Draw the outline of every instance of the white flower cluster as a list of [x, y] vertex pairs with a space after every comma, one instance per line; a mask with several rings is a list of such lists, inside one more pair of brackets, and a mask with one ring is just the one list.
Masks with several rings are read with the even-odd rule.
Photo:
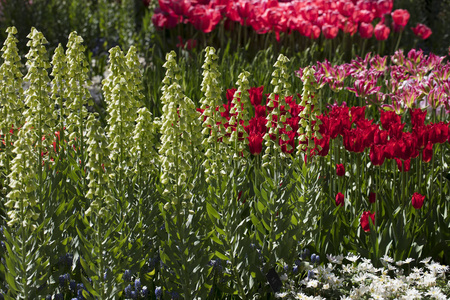
[[[225, 176], [225, 169], [223, 165], [218, 162], [223, 157], [226, 152], [226, 145], [229, 141], [225, 134], [225, 127], [226, 119], [222, 117], [220, 113], [225, 111], [221, 99], [222, 88], [219, 80], [221, 75], [218, 69], [217, 57], [216, 50], [212, 47], [205, 48], [205, 60], [202, 66], [203, 70], [203, 79], [201, 85], [201, 90], [204, 95], [200, 100], [201, 107], [204, 111], [200, 118], [203, 122], [202, 123], [203, 128], [202, 133], [205, 137], [202, 143], [206, 150], [205, 155], [207, 158], [203, 164], [205, 168], [205, 174], [212, 174], [218, 177], [219, 173]], [[221, 138], [225, 144], [218, 142]], [[209, 181], [209, 175], [206, 180]]]
[[[288, 111], [290, 108], [285, 99], [286, 96], [290, 95], [290, 83], [287, 81], [290, 75], [286, 64], [290, 61], [285, 55], [280, 54], [277, 59], [276, 63], [274, 65], [275, 69], [272, 74], [272, 78], [271, 83], [274, 87], [274, 91], [268, 97], [269, 101], [267, 106], [274, 109], [266, 115], [267, 123], [266, 122], [267, 132], [264, 136], [265, 144], [266, 148], [265, 153], [263, 156], [263, 166], [269, 165], [271, 160], [271, 154], [277, 156], [282, 154], [278, 141], [280, 137], [280, 131], [283, 127], [283, 124], [287, 118], [291, 117]], [[288, 134], [282, 133], [280, 138], [284, 141], [289, 140]], [[281, 106], [284, 106], [287, 112], [283, 115], [280, 114]], [[289, 151], [293, 147], [286, 143], [286, 150]], [[286, 131], [292, 130], [293, 129], [287, 126]], [[271, 135], [275, 136], [275, 140], [272, 140]], [[278, 105], [274, 105], [277, 100]]]
[[317, 107], [318, 100], [315, 97], [315, 89], [314, 85], [315, 83], [314, 72], [312, 68], [306, 67], [303, 71], [302, 81], [303, 83], [303, 88], [302, 97], [300, 105], [304, 107], [303, 111], [299, 115], [301, 119], [300, 122], [298, 131], [299, 137], [300, 142], [309, 142], [306, 144], [302, 144], [298, 147], [297, 152], [298, 156], [302, 150], [306, 150], [306, 148], [312, 149], [315, 147], [314, 142], [312, 139], [313, 133], [317, 139], [321, 139], [322, 137], [318, 131], [321, 124], [321, 120], [316, 117], [321, 113]]
[[77, 140], [83, 140], [83, 137], [85, 129], [85, 120], [88, 114], [85, 104], [92, 105], [93, 103], [87, 85], [89, 85], [89, 74], [88, 63], [84, 54], [85, 48], [82, 44], [84, 40], [73, 31], [69, 36], [66, 53], [67, 67], [67, 77], [66, 85], [67, 85], [65, 106], [67, 107], [67, 129], [69, 136], [69, 143], [73, 144]]
[[110, 50], [110, 63], [111, 75], [107, 78], [103, 80], [103, 89], [107, 108], [108, 116], [107, 120], [108, 124], [109, 154], [111, 162], [114, 168], [120, 176], [119, 180], [124, 180], [124, 176], [130, 176], [133, 165], [132, 153], [128, 150], [133, 146], [133, 141], [132, 137], [138, 110], [142, 98], [141, 89], [142, 89], [141, 76], [139, 68], [139, 62], [135, 47], [131, 47], [125, 57], [118, 45]]
[[3, 137], [4, 141], [4, 148], [0, 153], [0, 166], [5, 167], [7, 174], [10, 170], [10, 164], [12, 157], [12, 145], [17, 137], [15, 134], [10, 134], [10, 131], [17, 132], [18, 127], [22, 124], [22, 115], [24, 107], [23, 102], [22, 73], [20, 72], [21, 64], [17, 46], [18, 40], [14, 37], [18, 30], [14, 27], [9, 27], [6, 31], [8, 35], [1, 50], [4, 62], [0, 67], [0, 81], [1, 85], [0, 90], [2, 97], [0, 97], [0, 109], [1, 113], [0, 122], [0, 133]]
[[[237, 84], [237, 89], [233, 97], [232, 102], [233, 106], [230, 110], [231, 117], [229, 123], [231, 125], [236, 125], [236, 130], [232, 131], [231, 127], [227, 127], [227, 133], [231, 133], [230, 142], [235, 151], [233, 155], [234, 160], [242, 156], [238, 155], [247, 149], [246, 144], [248, 144], [247, 133], [243, 127], [249, 125], [249, 109], [251, 105], [248, 90], [250, 89], [250, 85], [248, 79], [251, 73], [244, 71], [239, 74]], [[239, 134], [242, 134], [241, 138], [239, 138]]]
[[[161, 162], [161, 183], [166, 186], [165, 194], [172, 192], [175, 202], [177, 202], [182, 188], [186, 186], [187, 179], [192, 169], [193, 160], [199, 143], [199, 122], [193, 101], [184, 95], [180, 84], [181, 76], [181, 71], [175, 60], [176, 56], [175, 52], [172, 51], [166, 55], [166, 61], [163, 67], [166, 68], [166, 74], [163, 80], [162, 95], [161, 101], [163, 105], [162, 109], [163, 113], [159, 123], [161, 134], [161, 144], [159, 151]], [[190, 195], [184, 194], [185, 198]]]
[[291, 279], [287, 285], [287, 291], [275, 294], [277, 298], [294, 299], [329, 299], [329, 298], [346, 300], [357, 299], [447, 299], [450, 291], [450, 285], [446, 284], [446, 277], [448, 277], [449, 267], [426, 259], [421, 261], [422, 267], [416, 267], [410, 268], [410, 264], [415, 260], [409, 259], [395, 262], [392, 258], [386, 256], [381, 259], [383, 266], [377, 269], [369, 260], [350, 254], [344, 258], [350, 263], [343, 263], [344, 256], [326, 256], [331, 263], [314, 267], [309, 264], [309, 274], [314, 274], [305, 278], [297, 284]]

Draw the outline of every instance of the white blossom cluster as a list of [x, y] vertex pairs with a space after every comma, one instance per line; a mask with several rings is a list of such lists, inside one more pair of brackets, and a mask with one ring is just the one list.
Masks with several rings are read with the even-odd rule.
[[[248, 90], [251, 88], [248, 79], [251, 73], [244, 71], [239, 74], [237, 83], [236, 84], [238, 88], [237, 89], [233, 97], [232, 102], [233, 106], [230, 110], [231, 117], [230, 118], [229, 124], [233, 126], [234, 124], [236, 127], [236, 131], [232, 131], [231, 127], [227, 127], [227, 133], [231, 134], [230, 138], [230, 142], [232, 147], [235, 151], [232, 158], [236, 159], [240, 157], [240, 153], [244, 152], [247, 149], [246, 144], [248, 144], [247, 133], [243, 127], [249, 125], [249, 108], [251, 105]], [[239, 134], [243, 135], [239, 139]]]
[[[274, 91], [268, 97], [269, 101], [267, 107], [275, 108], [266, 116], [267, 122], [266, 124], [267, 132], [264, 136], [265, 144], [266, 148], [265, 153], [263, 156], [263, 166], [269, 165], [271, 160], [271, 153], [275, 156], [282, 154], [278, 141], [281, 136], [282, 141], [286, 141], [289, 140], [289, 136], [283, 133], [280, 135], [280, 131], [283, 127], [283, 124], [287, 118], [291, 117], [288, 111], [290, 108], [284, 98], [290, 94], [289, 90], [291, 85], [288, 81], [290, 74], [286, 64], [290, 61], [286, 56], [280, 54], [277, 59], [276, 63], [274, 65], [275, 69], [272, 74], [272, 78], [271, 83], [274, 87]], [[281, 106], [285, 106], [286, 114], [282, 115], [280, 113]], [[286, 150], [288, 151], [293, 148], [287, 143]], [[287, 126], [286, 130], [289, 131], [293, 129]], [[275, 136], [275, 140], [272, 140], [271, 135]], [[275, 106], [275, 101], [279, 101], [277, 106]], [[278, 95], [278, 100], [276, 98]]]
[[315, 147], [314, 142], [312, 139], [313, 133], [317, 139], [321, 139], [322, 137], [318, 131], [321, 124], [321, 120], [316, 117], [320, 114], [320, 112], [317, 107], [318, 100], [315, 97], [315, 89], [314, 85], [315, 83], [314, 72], [312, 68], [306, 67], [303, 71], [303, 75], [301, 79], [303, 83], [302, 99], [300, 105], [304, 107], [303, 111], [300, 114], [300, 122], [298, 131], [299, 137], [300, 142], [304, 142], [308, 141], [308, 144], [300, 144], [297, 150], [297, 155], [300, 155], [301, 151], [307, 148], [312, 149]]
[[161, 101], [163, 105], [162, 109], [163, 113], [159, 122], [161, 135], [161, 145], [159, 149], [159, 153], [161, 162], [161, 183], [166, 186], [165, 194], [171, 193], [177, 196], [174, 201], [177, 202], [183, 188], [192, 169], [192, 165], [199, 142], [199, 122], [194, 102], [184, 95], [180, 84], [181, 76], [181, 71], [175, 60], [176, 56], [175, 52], [172, 51], [166, 55], [166, 61], [163, 67], [166, 68], [166, 74], [163, 80], [162, 95]]
[[[203, 127], [202, 134], [206, 137], [201, 141], [206, 150], [205, 155], [207, 158], [203, 164], [206, 175], [211, 174], [218, 177], [219, 173], [225, 176], [225, 167], [218, 161], [223, 157], [226, 152], [226, 145], [229, 141], [225, 134], [225, 127], [226, 119], [222, 117], [220, 113], [225, 111], [221, 99], [222, 88], [219, 80], [221, 75], [218, 69], [217, 57], [216, 50], [212, 47], [205, 48], [205, 60], [202, 66], [203, 70], [203, 79], [201, 85], [201, 90], [204, 96], [200, 99], [201, 107], [204, 111], [200, 118]], [[226, 144], [218, 142], [220, 138]], [[209, 176], [206, 180], [209, 181]]]
[[141, 92], [142, 88], [141, 75], [139, 68], [139, 62], [135, 47], [131, 47], [126, 55], [116, 46], [110, 50], [110, 63], [111, 75], [107, 78], [103, 80], [103, 89], [107, 108], [108, 116], [107, 120], [108, 126], [107, 134], [109, 143], [108, 147], [110, 152], [109, 156], [113, 167], [121, 177], [119, 180], [123, 180], [123, 176], [131, 175], [133, 164], [133, 160], [132, 153], [128, 150], [132, 148], [134, 142], [132, 138], [137, 116], [137, 112], [140, 106], [140, 101], [143, 97]]
[[449, 267], [441, 265], [428, 258], [419, 262], [421, 267], [410, 267], [414, 259], [394, 262], [392, 258], [385, 256], [381, 258], [382, 267], [376, 268], [370, 260], [349, 253], [345, 258], [346, 264], [343, 256], [327, 256], [329, 263], [325, 265], [309, 266], [310, 273], [315, 275], [306, 277], [297, 284], [293, 281], [284, 276], [285, 280], [286, 291], [276, 294], [276, 298], [293, 299], [327, 299], [331, 298], [344, 300], [357, 299], [437, 299], [441, 300], [448, 299], [450, 288], [448, 277]]

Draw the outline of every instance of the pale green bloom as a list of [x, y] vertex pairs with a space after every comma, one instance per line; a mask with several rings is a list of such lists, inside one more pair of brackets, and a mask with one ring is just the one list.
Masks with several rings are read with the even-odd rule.
[[86, 134], [87, 140], [87, 150], [89, 159], [86, 164], [87, 168], [88, 192], [85, 197], [92, 200], [89, 208], [86, 212], [87, 216], [92, 212], [98, 212], [103, 213], [103, 209], [112, 209], [111, 205], [114, 203], [110, 192], [111, 188], [110, 184], [111, 184], [109, 175], [111, 171], [110, 166], [108, 144], [107, 138], [103, 129], [95, 114], [89, 114], [87, 121], [87, 130]]
[[[248, 135], [243, 126], [248, 126], [250, 117], [248, 112], [251, 105], [248, 90], [251, 88], [248, 79], [251, 73], [244, 71], [239, 74], [237, 83], [236, 84], [238, 88], [237, 89], [233, 97], [232, 102], [233, 106], [230, 110], [230, 114], [235, 114], [237, 115], [230, 118], [229, 125], [236, 125], [236, 130], [231, 132], [230, 143], [234, 149], [233, 158], [237, 158], [241, 157], [240, 152], [248, 153], [248, 150], [246, 146], [248, 143]], [[242, 136], [243, 140], [239, 140], [239, 134], [243, 135]], [[240, 122], [243, 121], [243, 124]]]
[[154, 135], [155, 131], [154, 126], [152, 122], [152, 116], [146, 107], [142, 107], [138, 112], [138, 117], [136, 121], [136, 125], [133, 134], [133, 146], [130, 151], [134, 157], [135, 161], [134, 172], [141, 175], [147, 174], [152, 172], [156, 170], [157, 159], [158, 157], [157, 153], [155, 149], [156, 143], [156, 139]]
[[[280, 137], [284, 140], [287, 140], [287, 136], [282, 136], [279, 130], [283, 128], [283, 121], [291, 116], [288, 111], [282, 120], [280, 113], [280, 108], [283, 104], [287, 112], [290, 108], [284, 98], [290, 95], [290, 89], [291, 85], [288, 81], [290, 75], [286, 64], [290, 61], [285, 55], [280, 54], [275, 64], [274, 65], [275, 69], [272, 74], [272, 78], [271, 83], [274, 87], [274, 91], [269, 96], [268, 107], [275, 107], [267, 116], [266, 118], [268, 122], [266, 124], [268, 131], [264, 136], [264, 139], [266, 148], [265, 153], [263, 156], [263, 166], [266, 166], [270, 164], [272, 157], [282, 157], [281, 147], [278, 142]], [[278, 106], [276, 107], [275, 106], [276, 96], [278, 96]], [[286, 145], [288, 152], [292, 148], [290, 145]], [[270, 139], [270, 135], [275, 135], [275, 140]], [[273, 122], [274, 118], [276, 118], [277, 122]]]
[[[166, 193], [171, 193], [179, 198], [181, 192], [181, 188], [185, 185], [187, 180], [191, 175], [193, 160], [198, 152], [199, 138], [199, 123], [198, 116], [193, 101], [184, 95], [180, 84], [181, 76], [180, 69], [175, 61], [176, 55], [174, 50], [166, 55], [166, 61], [163, 67], [166, 68], [166, 74], [163, 80], [163, 85], [162, 89], [163, 93], [161, 100], [163, 104], [163, 113], [159, 123], [161, 135], [161, 145], [159, 149], [161, 164], [161, 183], [166, 185]], [[178, 202], [178, 199], [173, 200]]]
[[8, 35], [1, 50], [4, 61], [0, 68], [0, 81], [1, 85], [0, 92], [0, 105], [1, 109], [0, 128], [0, 134], [4, 136], [5, 144], [4, 150], [0, 151], [0, 165], [6, 168], [6, 172], [10, 172], [10, 163], [13, 155], [12, 151], [13, 147], [11, 145], [17, 138], [16, 134], [11, 135], [9, 130], [13, 129], [17, 134], [17, 129], [23, 124], [23, 118], [22, 114], [24, 110], [22, 80], [23, 76], [20, 71], [21, 65], [17, 45], [18, 40], [14, 37], [17, 32], [16, 27], [9, 27], [6, 31]]
[[[300, 105], [304, 107], [303, 111], [299, 115], [301, 119], [298, 130], [299, 140], [303, 142], [308, 141], [308, 144], [300, 144], [297, 150], [297, 155], [300, 155], [301, 150], [311, 149], [315, 148], [314, 142], [312, 138], [314, 135], [317, 139], [321, 139], [322, 137], [318, 131], [321, 124], [321, 120], [316, 117], [320, 114], [318, 107], [318, 102], [315, 96], [315, 81], [313, 69], [307, 66], [303, 71], [303, 75], [301, 79], [303, 83], [302, 99]], [[318, 147], [320, 151], [321, 150], [319, 145]], [[312, 124], [315, 122], [314, 127]], [[314, 106], [314, 110], [312, 109]]]
[[121, 177], [130, 175], [133, 164], [132, 156], [130, 150], [133, 145], [133, 131], [135, 127], [135, 121], [137, 117], [137, 110], [140, 105], [140, 101], [143, 96], [141, 93], [142, 85], [138, 59], [135, 48], [131, 47], [126, 56], [126, 58], [118, 46], [110, 49], [110, 65], [111, 75], [103, 81], [103, 89], [108, 115], [107, 119], [108, 125], [107, 133], [109, 140], [110, 159], [116, 171]]
[[69, 36], [66, 53], [67, 69], [67, 91], [65, 105], [67, 109], [67, 129], [69, 136], [69, 143], [73, 144], [77, 139], [80, 143], [79, 147], [83, 147], [84, 140], [85, 120], [88, 114], [86, 107], [86, 105], [94, 105], [87, 87], [89, 85], [88, 64], [84, 54], [85, 48], [82, 44], [84, 40], [73, 31]]
[[[215, 176], [225, 172], [226, 166], [220, 162], [226, 156], [227, 150], [226, 144], [229, 143], [224, 124], [228, 121], [219, 114], [223, 109], [221, 100], [222, 94], [222, 88], [220, 82], [221, 75], [218, 69], [216, 50], [212, 47], [205, 48], [205, 60], [202, 66], [203, 70], [203, 79], [201, 85], [201, 90], [204, 96], [200, 99], [201, 107], [204, 111], [200, 118], [202, 122], [203, 129], [202, 133], [204, 136], [202, 143], [206, 150], [205, 154], [206, 158], [203, 164], [207, 178], [209, 182], [209, 173]], [[225, 143], [219, 143], [220, 138]]]

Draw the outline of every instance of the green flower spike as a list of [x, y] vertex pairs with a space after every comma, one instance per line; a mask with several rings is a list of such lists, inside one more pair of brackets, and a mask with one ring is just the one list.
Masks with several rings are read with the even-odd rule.
[[51, 148], [53, 141], [53, 131], [55, 127], [56, 121], [54, 114], [55, 105], [50, 96], [50, 79], [47, 71], [51, 66], [49, 62], [45, 45], [47, 41], [42, 33], [33, 28], [27, 37], [31, 40], [26, 44], [31, 48], [26, 56], [27, 60], [26, 64], [28, 68], [28, 72], [24, 79], [29, 82], [29, 87], [25, 92], [25, 104], [27, 108], [24, 113], [25, 118], [25, 122], [32, 131], [34, 141], [37, 142], [37, 147], [39, 154], [43, 152], [47, 152], [46, 148]]
[[[86, 87], [89, 85], [88, 64], [84, 54], [85, 48], [82, 44], [84, 40], [73, 31], [69, 36], [66, 53], [67, 63], [67, 78], [69, 78], [67, 84], [68, 88], [67, 92], [67, 96], [65, 104], [67, 109], [67, 129], [69, 136], [69, 143], [74, 145], [75, 141], [79, 141], [78, 145], [81, 151], [83, 151], [84, 145], [85, 120], [88, 114], [87, 109], [85, 105], [94, 105], [89, 91]], [[84, 164], [83, 160], [82, 156], [82, 164]]]
[[[165, 194], [170, 193], [178, 200], [181, 195], [181, 189], [185, 186], [186, 180], [190, 175], [192, 168], [193, 160], [196, 156], [200, 138], [198, 134], [199, 124], [198, 116], [193, 101], [184, 95], [180, 84], [181, 76], [180, 69], [175, 61], [176, 53], [172, 51], [166, 55], [166, 61], [163, 67], [166, 68], [166, 74], [163, 80], [162, 94], [163, 112], [160, 122], [161, 140], [161, 145], [159, 149], [159, 153], [161, 158], [161, 183], [166, 186]], [[185, 197], [189, 196], [186, 193]]]
[[65, 102], [67, 91], [67, 83], [68, 85], [67, 74], [68, 71], [67, 66], [67, 62], [63, 47], [60, 43], [54, 53], [51, 64], [53, 65], [51, 76], [53, 76], [52, 85], [52, 98], [54, 102], [58, 104], [59, 110], [59, 115], [57, 110], [54, 111], [55, 116], [54, 116], [57, 120], [57, 125], [55, 129], [60, 132], [62, 140], [64, 137], [65, 115]]
[[[300, 144], [297, 150], [297, 155], [300, 155], [301, 151], [305, 151], [307, 149], [311, 149], [315, 148], [313, 138], [314, 136], [321, 140], [322, 137], [318, 131], [321, 124], [321, 120], [316, 117], [321, 113], [318, 109], [317, 99], [314, 97], [315, 91], [315, 80], [312, 68], [306, 67], [303, 71], [303, 75], [301, 79], [303, 82], [303, 86], [302, 99], [300, 105], [305, 107], [303, 111], [300, 114], [300, 122], [298, 132], [300, 142], [308, 141], [308, 144]], [[315, 124], [313, 127], [312, 124], [315, 120]], [[313, 106], [316, 109], [312, 110]]]
[[[238, 87], [236, 91], [232, 100], [232, 104], [234, 105], [230, 110], [230, 115], [237, 114], [231, 117], [229, 123], [231, 125], [236, 125], [236, 131], [231, 132], [230, 142], [234, 150], [233, 158], [236, 159], [240, 157], [240, 153], [244, 152], [248, 154], [248, 150], [246, 146], [248, 143], [248, 135], [243, 126], [249, 126], [249, 109], [251, 105], [250, 99], [248, 91], [250, 89], [250, 85], [248, 79], [251, 73], [244, 71], [239, 74], [237, 83], [236, 84]], [[239, 140], [239, 134], [242, 134], [242, 140]], [[243, 121], [243, 124], [240, 122]]]
[[87, 178], [89, 182], [88, 185], [88, 193], [86, 194], [86, 198], [93, 200], [86, 212], [86, 216], [94, 212], [102, 215], [105, 209], [112, 209], [112, 205], [115, 201], [109, 192], [111, 190], [110, 185], [111, 183], [108, 175], [110, 170], [109, 152], [107, 147], [108, 143], [106, 136], [95, 114], [89, 114], [87, 121], [87, 130], [86, 134], [87, 138], [87, 150], [89, 158], [87, 164], [88, 171]]
[[108, 116], [107, 120], [108, 124], [108, 135], [109, 141], [110, 159], [119, 177], [120, 181], [131, 174], [133, 163], [130, 150], [133, 145], [133, 135], [139, 102], [142, 97], [141, 90], [142, 84], [140, 79], [141, 75], [138, 65], [139, 64], [135, 48], [131, 47], [126, 57], [119, 47], [115, 47], [110, 50], [110, 63], [111, 75], [103, 81], [103, 89], [107, 108]]
[[[22, 114], [24, 109], [23, 100], [23, 95], [22, 80], [23, 76], [20, 71], [21, 67], [20, 58], [18, 51], [17, 44], [18, 40], [14, 36], [17, 32], [16, 27], [9, 27], [6, 31], [8, 35], [1, 50], [4, 61], [0, 68], [0, 83], [1, 81], [0, 98], [1, 115], [0, 122], [0, 133], [3, 137], [5, 144], [4, 150], [0, 151], [0, 166], [5, 167], [5, 174], [10, 173], [10, 163], [12, 159], [12, 146], [17, 138], [17, 130], [23, 123]], [[5, 187], [7, 184], [3, 184]]]
[[[226, 145], [218, 142], [221, 137], [225, 144], [229, 142], [225, 134], [226, 133], [224, 125], [226, 119], [221, 116], [220, 112], [224, 111], [221, 100], [222, 89], [219, 80], [221, 75], [218, 69], [216, 50], [212, 47], [205, 48], [205, 61], [203, 65], [203, 79], [201, 85], [201, 91], [205, 94], [200, 100], [201, 108], [205, 110], [199, 120], [204, 120], [202, 124], [203, 129], [202, 134], [207, 136], [202, 140], [202, 145], [207, 149], [205, 153], [206, 159], [203, 164], [206, 174], [218, 175], [220, 171], [223, 176], [226, 171], [222, 164], [217, 161], [226, 155]], [[207, 181], [210, 179], [207, 175]], [[216, 111], [217, 106], [219, 109]]]
[[135, 167], [134, 171], [137, 175], [141, 176], [145, 176], [150, 173], [156, 171], [157, 155], [155, 148], [156, 143], [156, 139], [154, 135], [155, 131], [154, 125], [151, 121], [152, 119], [152, 115], [146, 107], [142, 107], [138, 112], [138, 117], [136, 121], [136, 125], [133, 134], [133, 146], [130, 151], [134, 157], [135, 161]]
[[[278, 142], [280, 135], [280, 131], [283, 127], [283, 121], [290, 116], [288, 112], [283, 116], [280, 115], [280, 106], [285, 106], [286, 112], [290, 109], [288, 104], [285, 102], [285, 98], [289, 95], [290, 84], [288, 83], [289, 73], [286, 65], [289, 60], [286, 56], [280, 54], [275, 64], [274, 65], [275, 69], [272, 74], [272, 78], [271, 83], [274, 87], [274, 92], [269, 95], [269, 101], [268, 106], [274, 108], [268, 115], [266, 119], [268, 120], [267, 125], [267, 132], [264, 136], [266, 149], [262, 159], [263, 159], [263, 168], [269, 165], [271, 161], [271, 156], [279, 157], [284, 157]], [[281, 139], [286, 140], [290, 139], [286, 134], [282, 134]], [[278, 105], [276, 108], [275, 106], [276, 96], [278, 94]], [[270, 135], [275, 135], [275, 140], [270, 139]], [[273, 122], [273, 118], [278, 121]]]

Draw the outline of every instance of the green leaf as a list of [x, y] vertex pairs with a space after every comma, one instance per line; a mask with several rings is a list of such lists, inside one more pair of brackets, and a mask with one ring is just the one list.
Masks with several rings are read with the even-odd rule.
[[228, 257], [218, 251], [215, 251], [215, 255], [219, 258], [224, 261], [230, 260]]
[[214, 219], [220, 219], [220, 215], [218, 213], [212, 206], [210, 203], [206, 203], [207, 212], [211, 220], [214, 222]]
[[223, 242], [214, 234], [213, 234], [210, 236], [212, 240], [216, 243], [220, 245], [223, 245]]

